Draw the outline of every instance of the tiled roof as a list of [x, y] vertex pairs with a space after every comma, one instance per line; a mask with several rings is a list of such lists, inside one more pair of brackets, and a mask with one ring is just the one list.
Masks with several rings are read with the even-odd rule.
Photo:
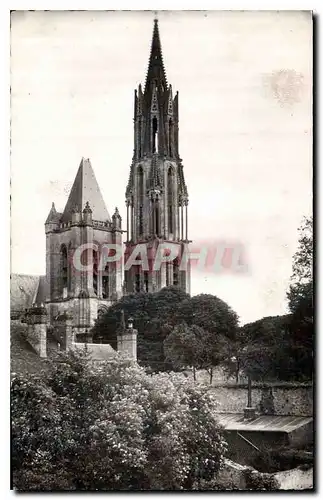
[[23, 311], [32, 305], [39, 283], [39, 276], [35, 275], [11, 274], [10, 292], [11, 300], [11, 311]]

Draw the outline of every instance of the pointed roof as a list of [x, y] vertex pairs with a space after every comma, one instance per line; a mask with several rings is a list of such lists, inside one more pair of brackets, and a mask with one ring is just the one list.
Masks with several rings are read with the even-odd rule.
[[151, 84], [155, 80], [164, 87], [162, 88], [167, 89], [167, 84], [166, 73], [164, 67], [162, 56], [162, 52], [157, 19], [155, 19], [154, 22], [153, 36], [152, 40], [150, 56], [147, 75], [145, 87], [145, 93], [147, 92]]
[[56, 211], [56, 208], [54, 203], [53, 201], [51, 209], [46, 220], [45, 224], [52, 223], [58, 223], [62, 214]]
[[78, 171], [62, 216], [61, 221], [66, 222], [70, 221], [72, 217], [72, 212], [77, 207], [79, 211], [82, 211], [87, 202], [90, 204], [92, 212], [92, 219], [100, 221], [112, 221], [108, 212], [101, 193], [92, 167], [89, 159], [82, 158]]

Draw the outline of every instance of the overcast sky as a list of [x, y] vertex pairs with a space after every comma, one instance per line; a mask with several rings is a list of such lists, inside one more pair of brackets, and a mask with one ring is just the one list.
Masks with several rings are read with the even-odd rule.
[[[167, 77], [174, 91], [179, 90], [180, 149], [189, 196], [189, 236], [196, 242], [203, 240], [237, 242], [245, 247], [249, 270], [244, 274], [193, 271], [192, 294], [211, 293], [225, 300], [240, 316], [242, 324], [266, 316], [286, 313], [285, 296], [291, 272], [292, 256], [297, 246], [297, 229], [303, 216], [311, 213], [312, 153], [312, 23], [310, 14], [302, 12], [194, 12], [158, 12], [159, 26]], [[17, 12], [12, 15], [11, 69], [12, 113], [12, 143], [11, 166], [12, 190], [12, 273], [41, 274], [45, 272], [45, 222], [52, 200], [62, 212], [82, 156], [90, 159], [110, 214], [117, 205], [125, 221], [124, 196], [133, 150], [133, 90], [145, 80], [152, 34], [154, 13], [148, 12]]]

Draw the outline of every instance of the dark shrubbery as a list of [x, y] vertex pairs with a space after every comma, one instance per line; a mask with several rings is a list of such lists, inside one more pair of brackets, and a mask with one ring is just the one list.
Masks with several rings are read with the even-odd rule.
[[279, 483], [273, 475], [269, 474], [263, 475], [265, 474], [260, 474], [256, 471], [253, 471], [247, 468], [244, 473], [244, 477], [246, 484], [246, 489], [256, 491], [262, 490], [269, 491], [274, 491], [279, 490]]
[[119, 360], [109, 364], [92, 365], [88, 363], [86, 354], [73, 352], [62, 353], [49, 372], [27, 377], [13, 376], [11, 389], [12, 445], [11, 453], [14, 488], [20, 491], [77, 491], [198, 490], [201, 484], [212, 482], [223, 461], [226, 448], [221, 429], [214, 415], [215, 404], [206, 388], [191, 384], [183, 377], [174, 373], [149, 375], [141, 368]]
[[261, 472], [272, 473], [296, 468], [300, 466], [306, 466], [310, 467], [313, 466], [313, 453], [304, 450], [294, 449], [285, 449], [273, 449], [257, 454], [253, 460], [251, 465], [259, 471]]

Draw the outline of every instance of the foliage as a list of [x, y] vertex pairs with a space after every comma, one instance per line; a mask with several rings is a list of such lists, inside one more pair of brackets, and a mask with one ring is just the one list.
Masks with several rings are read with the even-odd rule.
[[206, 331], [202, 328], [194, 324], [189, 326], [184, 322], [179, 325], [175, 326], [174, 330], [168, 335], [164, 341], [164, 350], [166, 361], [170, 361], [173, 366], [178, 369], [184, 369], [189, 367], [193, 367], [194, 379], [195, 379], [195, 369], [205, 369], [209, 371], [210, 375], [210, 384], [212, 381], [213, 367], [219, 365], [223, 360], [226, 355], [226, 346], [231, 343], [225, 338], [220, 336], [215, 340], [213, 335]]
[[273, 317], [266, 317], [243, 326], [237, 330], [235, 338], [228, 344], [226, 349], [227, 355], [223, 357], [224, 367], [230, 375], [235, 374], [237, 382], [240, 371], [249, 376], [255, 381], [266, 380], [304, 381], [312, 379], [314, 334], [313, 327], [313, 290], [312, 271], [313, 253], [312, 218], [305, 218], [300, 230], [299, 247], [293, 259], [293, 272], [288, 297], [291, 314]]
[[308, 300], [312, 298], [313, 288], [313, 217], [304, 217], [301, 227], [299, 229], [299, 241], [298, 248], [293, 257], [293, 263], [291, 281], [290, 287], [287, 296], [289, 300], [289, 305], [291, 312], [295, 312], [298, 309], [300, 301], [306, 299]]
[[287, 448], [285, 446], [282, 448], [270, 448], [263, 452], [256, 454], [253, 459], [251, 465], [261, 472], [265, 472], [274, 473], [279, 471], [290, 470], [302, 466], [306, 466], [313, 467], [314, 458], [313, 453], [297, 448]]
[[221, 430], [214, 416], [215, 403], [205, 387], [193, 384], [174, 373], [164, 373], [149, 375], [143, 368], [118, 360], [111, 363], [89, 364], [86, 353], [80, 352], [60, 353], [48, 373], [26, 378], [13, 376], [11, 391], [12, 415], [12, 462], [14, 487], [21, 491], [82, 490], [86, 491], [157, 490], [176, 490], [193, 489], [202, 482], [211, 481], [221, 466], [226, 447]]
[[168, 335], [164, 341], [164, 351], [167, 361], [170, 361], [175, 368], [183, 369], [187, 367], [199, 367], [203, 356], [203, 343], [202, 339], [205, 332], [194, 325], [190, 327], [184, 322], [174, 327], [176, 328]]
[[291, 355], [294, 362], [293, 371], [298, 371], [303, 377], [308, 379], [312, 377], [313, 365], [314, 335], [313, 274], [313, 217], [308, 217], [303, 220], [302, 226], [299, 229], [299, 244], [298, 249], [293, 258], [293, 272], [290, 287], [287, 295], [291, 312], [290, 330], [291, 342]]
[[202, 294], [184, 299], [178, 306], [176, 310], [173, 325], [178, 324], [184, 321], [189, 325], [187, 326], [196, 325], [212, 335], [214, 340], [220, 336], [233, 340], [235, 337], [238, 324], [238, 315], [223, 301], [215, 296], [207, 294]]
[[[198, 340], [195, 346], [202, 340], [204, 345], [203, 350], [204, 361], [196, 364], [208, 368], [219, 363], [220, 344], [222, 344], [222, 339], [230, 340], [235, 338], [238, 322], [238, 318], [236, 314], [225, 302], [214, 296], [203, 294], [191, 297], [177, 287], [167, 287], [156, 293], [142, 293], [125, 296], [98, 319], [93, 331], [95, 341], [99, 336], [116, 348], [116, 335], [121, 319], [121, 311], [124, 310], [126, 318], [130, 316], [134, 317], [134, 325], [138, 332], [138, 359], [141, 364], [150, 368], [154, 371], [174, 369], [178, 369], [181, 365], [178, 360], [171, 364], [172, 356], [164, 356], [163, 345], [165, 338], [176, 328], [180, 328], [181, 323], [186, 323], [190, 328], [194, 327]], [[191, 341], [196, 341], [190, 335]], [[180, 335], [178, 330], [176, 334]]]
[[289, 370], [290, 366], [288, 352], [289, 332], [288, 328], [289, 322], [289, 315], [284, 316], [266, 317], [252, 323], [247, 324], [241, 327], [237, 336], [238, 341], [237, 350], [237, 354], [240, 364], [240, 368], [254, 380], [273, 380], [277, 379], [284, 380], [289, 380], [290, 376]]
[[170, 369], [169, 365], [165, 364], [165, 360], [163, 350], [163, 341], [171, 330], [174, 323], [174, 316], [179, 303], [189, 296], [180, 289], [176, 287], [167, 287], [155, 293], [142, 293], [126, 295], [108, 309], [108, 311], [99, 317], [93, 330], [93, 337], [94, 341], [100, 337], [106, 342], [110, 343], [114, 349], [117, 343], [116, 336], [120, 327], [121, 317], [121, 312], [124, 311], [126, 321], [131, 315], [134, 321], [134, 326], [138, 331], [138, 351], [137, 353], [139, 362], [144, 366], [149, 367], [154, 371]]
[[300, 307], [294, 314], [272, 317], [266, 317], [243, 326], [238, 330], [235, 341], [229, 344], [227, 357], [224, 361], [224, 366], [229, 375], [237, 374], [242, 372], [246, 375], [250, 375], [253, 381], [269, 381], [273, 380], [294, 381], [302, 381], [311, 380], [312, 374], [313, 325], [311, 321], [305, 318], [311, 314], [311, 305], [302, 300]]
[[279, 490], [279, 484], [276, 478], [271, 474], [260, 474], [259, 472], [248, 469], [245, 469], [244, 476], [246, 484], [246, 489], [254, 491], [275, 491]]

